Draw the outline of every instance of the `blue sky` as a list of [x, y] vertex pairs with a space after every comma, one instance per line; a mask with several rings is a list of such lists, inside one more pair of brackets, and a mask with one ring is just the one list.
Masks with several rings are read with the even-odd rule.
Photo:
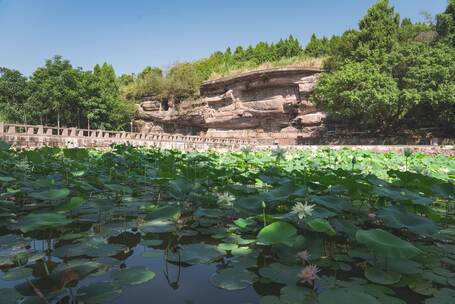
[[[230, 46], [242, 45], [246, 46], [262, 41], [273, 42], [292, 34], [305, 44], [313, 32], [319, 35], [328, 35], [339, 34], [349, 28], [356, 28], [359, 20], [376, 0], [170, 0], [0, 0], [0, 65], [19, 70], [29, 76], [37, 66], [42, 66], [46, 59], [58, 54], [71, 61], [73, 65], [90, 69], [97, 63], [107, 62], [113, 64], [118, 74], [136, 72], [148, 65], [166, 68], [176, 62], [189, 61], [204, 57], [217, 50], [223, 50]], [[415, 21], [422, 21], [421, 10], [434, 14], [445, 10], [447, 0], [390, 0], [402, 17], [409, 17]]]

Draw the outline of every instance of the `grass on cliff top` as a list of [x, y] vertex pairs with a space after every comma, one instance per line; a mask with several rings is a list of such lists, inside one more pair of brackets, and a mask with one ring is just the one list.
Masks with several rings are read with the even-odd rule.
[[225, 77], [238, 75], [249, 72], [272, 68], [281, 67], [294, 67], [317, 68], [323, 68], [324, 64], [325, 58], [305, 57], [299, 56], [297, 57], [288, 58], [277, 61], [271, 62], [266, 62], [258, 65], [257, 63], [251, 61], [245, 62], [239, 65], [222, 66], [219, 70], [214, 71], [210, 76], [208, 80], [214, 80]]

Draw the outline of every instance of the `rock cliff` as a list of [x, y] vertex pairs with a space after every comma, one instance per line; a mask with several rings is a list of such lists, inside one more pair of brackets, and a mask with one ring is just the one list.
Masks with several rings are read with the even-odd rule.
[[318, 69], [298, 68], [275, 68], [245, 73], [240, 75], [204, 82], [200, 89], [201, 98], [194, 100], [186, 100], [179, 103], [149, 99], [142, 102], [138, 107], [136, 126], [141, 132], [165, 132], [200, 135], [208, 137], [231, 137], [240, 138], [245, 137], [270, 139], [278, 143], [287, 144], [294, 144], [299, 138], [312, 137], [324, 131], [325, 114], [320, 112], [310, 103], [309, 98], [322, 71]]

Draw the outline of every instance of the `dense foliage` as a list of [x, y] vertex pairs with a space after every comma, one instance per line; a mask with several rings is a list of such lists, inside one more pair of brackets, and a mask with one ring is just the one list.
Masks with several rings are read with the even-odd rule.
[[[346, 122], [355, 127], [386, 130], [394, 130], [398, 128], [433, 127], [443, 128], [450, 132], [454, 130], [455, 122], [455, 49], [453, 43], [455, 2], [450, 0], [446, 13], [437, 16], [437, 25], [427, 24], [414, 24], [408, 19], [401, 20], [386, 0], [379, 0], [376, 5], [370, 8], [366, 16], [360, 21], [359, 30], [351, 30], [339, 37], [335, 37], [330, 40], [320, 40], [313, 38], [311, 44], [313, 53], [331, 55], [326, 65], [330, 72], [323, 76], [313, 97], [314, 102], [329, 113], [334, 120]], [[381, 84], [373, 83], [381, 79], [385, 81]], [[373, 103], [377, 104], [372, 111]]]
[[45, 66], [38, 68], [28, 80], [20, 72], [4, 68], [0, 68], [0, 120], [33, 124], [62, 125], [70, 127], [74, 126], [84, 128], [119, 129], [129, 124], [134, 114], [135, 109], [134, 104], [123, 99], [120, 94], [118, 81], [112, 66], [106, 64], [95, 66], [94, 71], [84, 71], [79, 68], [75, 68], [67, 61], [56, 55], [53, 59], [47, 60]]
[[130, 80], [122, 91], [127, 98], [138, 100], [145, 97], [154, 97], [158, 99], [172, 99], [178, 101], [187, 98], [196, 98], [199, 94], [199, 88], [202, 82], [216, 75], [222, 76], [231, 72], [246, 69], [252, 69], [266, 63], [285, 64], [289, 64], [298, 62], [307, 58], [305, 51], [301, 46], [299, 41], [292, 36], [288, 38], [275, 43], [269, 44], [265, 42], [260, 42], [255, 46], [250, 46], [246, 49], [239, 45], [233, 52], [230, 47], [224, 52], [215, 52], [207, 58], [190, 63], [182, 63], [172, 66], [165, 76], [158, 68], [147, 67], [138, 75], [126, 75]]
[[[12, 151], [3, 143], [0, 148], [0, 297], [3, 303], [34, 302], [55, 303], [112, 303], [113, 299], [123, 293], [124, 301], [141, 303], [161, 292], [167, 279], [173, 289], [190, 286], [192, 293], [186, 291], [185, 300], [200, 296], [196, 303], [213, 303], [213, 299], [203, 297], [211, 292], [208, 284], [233, 292], [254, 286], [255, 296], [249, 302], [294, 304], [311, 303], [453, 303], [455, 299], [455, 228], [453, 203], [455, 198], [455, 161], [453, 157], [413, 154], [407, 149], [403, 155], [346, 150], [324, 150], [287, 153], [283, 150], [257, 153], [248, 151], [224, 154], [148, 150], [119, 145], [108, 151], [48, 148], [31, 151]], [[235, 293], [222, 293], [219, 303], [238, 303]], [[131, 289], [128, 285], [146, 284], [146, 299], [137, 297], [141, 289]], [[169, 281], [170, 266], [179, 276]], [[166, 304], [171, 302], [177, 292], [166, 297]], [[191, 273], [197, 273], [196, 282], [191, 281]]]

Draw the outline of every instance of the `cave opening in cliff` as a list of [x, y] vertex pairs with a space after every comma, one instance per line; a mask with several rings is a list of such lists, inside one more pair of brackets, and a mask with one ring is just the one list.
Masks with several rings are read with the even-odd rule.
[[161, 110], [164, 111], [168, 111], [169, 109], [169, 103], [167, 99], [166, 100], [162, 100], [161, 103]]

